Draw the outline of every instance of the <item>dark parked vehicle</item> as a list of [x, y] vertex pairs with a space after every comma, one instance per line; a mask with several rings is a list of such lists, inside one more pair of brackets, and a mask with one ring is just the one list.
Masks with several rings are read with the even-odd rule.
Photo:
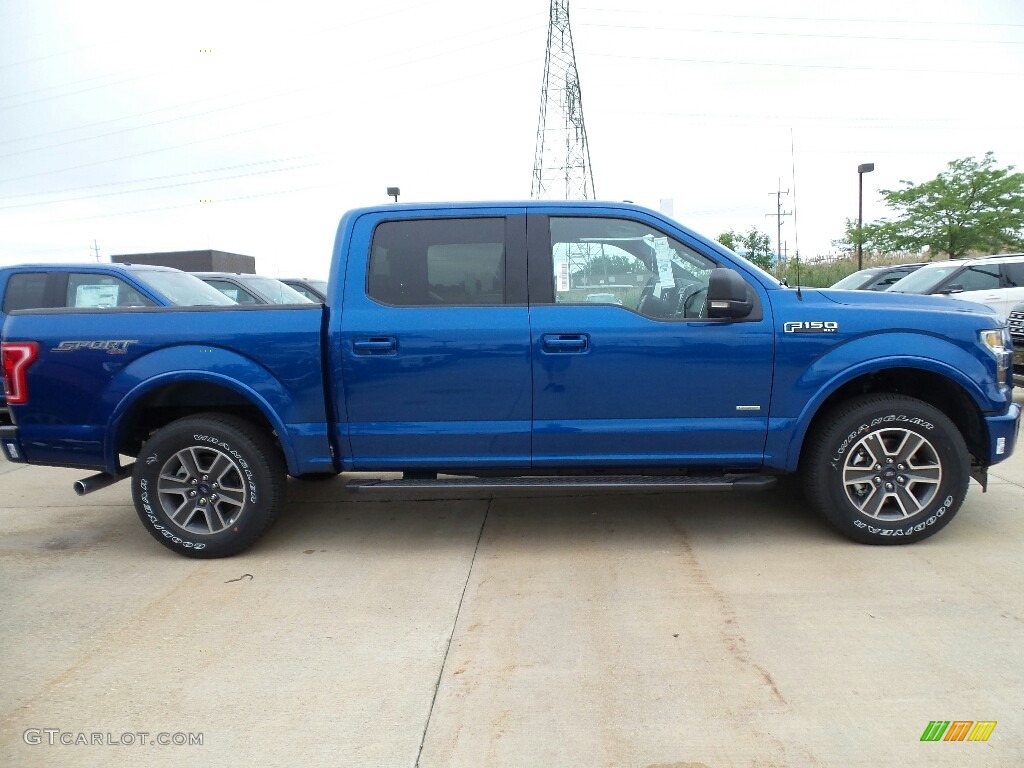
[[302, 294], [315, 303], [324, 303], [326, 300], [327, 286], [328, 284], [326, 280], [322, 280], [305, 278], [285, 278], [280, 281]]
[[242, 305], [263, 304], [303, 304], [316, 302], [277, 279], [252, 274], [236, 273], [204, 272], [205, 273], [192, 273], [201, 280], [216, 289], [235, 302]]
[[837, 289], [884, 291], [890, 286], [922, 267], [924, 263], [900, 264], [899, 265], [871, 267], [860, 270], [843, 278], [830, 287]]
[[[111, 264], [27, 264], [0, 268], [0, 328], [9, 312], [16, 310], [54, 308], [98, 309], [125, 307], [228, 305], [235, 303], [190, 274], [172, 268], [143, 265]], [[0, 389], [0, 424], [10, 424], [10, 419], [4, 392]]]

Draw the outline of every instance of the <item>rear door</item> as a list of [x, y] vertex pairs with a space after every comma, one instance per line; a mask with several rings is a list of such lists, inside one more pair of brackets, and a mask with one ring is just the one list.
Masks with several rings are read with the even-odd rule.
[[531, 393], [529, 320], [526, 302], [525, 217], [503, 210], [483, 217], [476, 211], [429, 211], [422, 219], [392, 218], [381, 212], [364, 214], [353, 224], [339, 327], [337, 308], [332, 308], [330, 335], [331, 359], [341, 361], [336, 391], [340, 442], [351, 447], [345, 463], [354, 469], [527, 468], [530, 462]]
[[710, 270], [721, 264], [638, 213], [629, 219], [618, 216], [529, 217], [531, 322], [534, 402], [533, 466], [716, 466], [757, 467], [763, 462], [773, 370], [774, 335], [766, 293], [752, 280], [748, 281], [758, 300], [758, 309], [745, 321], [708, 320], [705, 307]]

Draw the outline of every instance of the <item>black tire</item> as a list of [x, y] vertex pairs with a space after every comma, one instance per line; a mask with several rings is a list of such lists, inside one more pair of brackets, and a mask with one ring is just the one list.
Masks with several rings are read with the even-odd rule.
[[938, 532], [950, 522], [964, 502], [970, 477], [970, 460], [963, 438], [951, 420], [933, 406], [910, 397], [894, 395], [868, 395], [849, 400], [825, 415], [814, 427], [802, 450], [801, 471], [806, 499], [825, 520], [849, 538], [862, 543], [886, 545], [918, 542]]
[[229, 557], [248, 549], [267, 531], [284, 505], [285, 473], [282, 457], [270, 437], [243, 419], [211, 412], [177, 420], [162, 428], [146, 442], [138, 456], [132, 478], [132, 491], [136, 510], [144, 526], [157, 541], [178, 554], [195, 558]]

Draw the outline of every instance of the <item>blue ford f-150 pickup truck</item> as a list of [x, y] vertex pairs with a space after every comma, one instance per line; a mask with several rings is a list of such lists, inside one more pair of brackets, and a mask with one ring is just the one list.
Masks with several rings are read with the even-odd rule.
[[731, 252], [653, 211], [629, 204], [534, 202], [390, 205], [351, 211], [339, 223], [325, 305], [245, 308], [50, 309], [12, 313], [4, 327], [3, 365], [14, 425], [0, 430], [0, 442], [10, 460], [102, 471], [77, 483], [82, 493], [129, 475], [138, 516], [157, 541], [184, 555], [215, 558], [246, 550], [285, 507], [285, 476], [321, 476], [342, 471], [403, 472], [403, 479], [350, 481], [349, 488], [551, 485], [627, 487], [645, 485], [703, 490], [769, 487], [777, 475], [800, 471], [808, 500], [835, 528], [856, 541], [881, 544], [917, 542], [944, 527], [961, 507], [971, 476], [985, 486], [987, 469], [1014, 450], [1021, 411], [1012, 401], [1010, 336], [1002, 319], [985, 307], [947, 298], [790, 288]]

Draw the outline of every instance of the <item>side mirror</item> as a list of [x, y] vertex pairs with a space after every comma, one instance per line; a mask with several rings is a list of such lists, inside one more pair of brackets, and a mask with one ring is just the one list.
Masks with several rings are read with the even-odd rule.
[[938, 293], [943, 295], [947, 295], [964, 292], [963, 286], [959, 284], [952, 284], [942, 289]]
[[709, 282], [707, 300], [707, 317], [712, 318], [719, 318], [740, 319], [748, 316], [753, 309], [753, 300], [748, 283], [735, 271], [728, 268], [716, 268], [711, 271]]

